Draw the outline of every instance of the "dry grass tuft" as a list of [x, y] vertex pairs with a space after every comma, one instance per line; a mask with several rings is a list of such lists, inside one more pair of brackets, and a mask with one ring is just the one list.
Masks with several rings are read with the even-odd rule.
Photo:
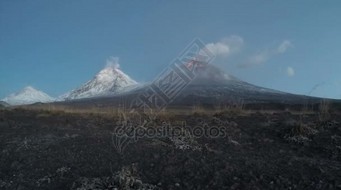
[[321, 101], [319, 105], [318, 118], [319, 123], [322, 124], [330, 120], [330, 102], [327, 100], [325, 99]]

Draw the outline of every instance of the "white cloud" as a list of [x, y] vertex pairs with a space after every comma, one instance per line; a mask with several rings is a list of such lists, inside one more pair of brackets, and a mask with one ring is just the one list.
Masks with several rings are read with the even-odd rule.
[[291, 77], [295, 75], [295, 71], [292, 67], [288, 67], [287, 70], [287, 74], [290, 78]]
[[289, 48], [293, 47], [292, 43], [288, 40], [284, 40], [278, 47], [277, 49], [277, 53], [282, 54], [280, 53], [285, 53]]
[[249, 57], [242, 63], [238, 64], [238, 67], [242, 68], [246, 68], [254, 66], [263, 64], [264, 63], [270, 59], [272, 55], [270, 51], [269, 53], [269, 50], [264, 50], [262, 51], [257, 53]]
[[261, 64], [265, 62], [269, 59], [270, 59], [271, 55], [272, 54], [268, 52], [270, 51], [263, 51], [261, 52], [260, 52], [250, 57], [248, 61], [253, 64]]
[[257, 65], [259, 65], [263, 64], [276, 55], [285, 53], [290, 47], [293, 47], [293, 45], [289, 40], [285, 40], [275, 48], [267, 49], [265, 49], [251, 56], [244, 61], [245, 62], [238, 65], [238, 66], [242, 68], [245, 68]]
[[114, 69], [120, 68], [119, 62], [119, 58], [118, 57], [110, 56], [106, 61], [106, 68], [116, 68]]
[[229, 46], [230, 50], [231, 53], [235, 53], [239, 51], [244, 44], [244, 39], [241, 37], [237, 35], [233, 35], [229, 37], [227, 37], [222, 39], [222, 43], [227, 44]]
[[226, 56], [230, 55], [239, 51], [242, 46], [244, 42], [243, 38], [239, 36], [234, 35], [226, 38], [224, 38], [220, 41], [215, 43], [210, 43], [206, 44], [206, 48], [210, 51], [217, 56]]
[[230, 53], [230, 49], [228, 45], [226, 44], [220, 43], [222, 42], [219, 42], [215, 43], [210, 43], [206, 45], [206, 47], [209, 51], [217, 56], [220, 55], [228, 55]]

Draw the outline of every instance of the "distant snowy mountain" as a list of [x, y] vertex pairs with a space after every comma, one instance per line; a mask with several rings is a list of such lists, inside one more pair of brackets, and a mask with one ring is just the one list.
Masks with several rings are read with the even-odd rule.
[[86, 98], [116, 94], [124, 91], [138, 84], [136, 81], [131, 78], [126, 74], [120, 70], [118, 64], [112, 64], [107, 66], [102, 70], [91, 80], [86, 83], [80, 87], [60, 97], [60, 99], [68, 100]]
[[7, 97], [1, 100], [11, 105], [21, 105], [30, 104], [38, 102], [51, 102], [56, 100], [45, 93], [34, 88], [30, 86], [27, 86], [19, 92], [17, 93], [12, 94]]

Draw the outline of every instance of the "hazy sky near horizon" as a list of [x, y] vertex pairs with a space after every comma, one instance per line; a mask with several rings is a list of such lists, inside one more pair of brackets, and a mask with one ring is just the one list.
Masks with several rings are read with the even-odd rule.
[[334, 0], [328, 1], [304, 0], [272, 1], [264, 0], [196, 1], [192, 0], [180, 1], [170, 1], [148, 0], [143, 1], [85, 0], [60, 0], [56, 1], [36, 0], [1, 0], [0, 5], [0, 99], [26, 86], [30, 85], [53, 96], [58, 96], [79, 86], [90, 79], [105, 66], [107, 59], [111, 56], [118, 57], [121, 69], [135, 80], [142, 82], [151, 81], [196, 37], [206, 43], [208, 48], [217, 54], [214, 64], [240, 79], [257, 85], [293, 93], [341, 99], [341, 36], [341, 1]]

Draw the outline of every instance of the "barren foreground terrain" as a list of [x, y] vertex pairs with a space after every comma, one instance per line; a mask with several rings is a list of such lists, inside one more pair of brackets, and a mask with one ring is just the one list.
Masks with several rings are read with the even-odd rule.
[[[0, 109], [0, 189], [175, 189], [341, 189], [341, 118], [339, 113], [322, 110], [313, 112], [267, 111], [225, 110], [209, 113], [199, 110], [186, 114], [167, 113], [151, 116], [141, 116], [139, 120], [125, 113], [115, 113], [107, 114], [18, 109]], [[184, 125], [189, 129], [194, 126], [211, 127], [225, 127], [224, 135], [215, 138], [190, 134], [184, 129], [179, 137], [152, 137], [142, 136], [134, 141], [125, 141], [113, 134], [116, 128], [134, 122], [147, 127], [157, 127], [165, 123], [175, 126]]]

